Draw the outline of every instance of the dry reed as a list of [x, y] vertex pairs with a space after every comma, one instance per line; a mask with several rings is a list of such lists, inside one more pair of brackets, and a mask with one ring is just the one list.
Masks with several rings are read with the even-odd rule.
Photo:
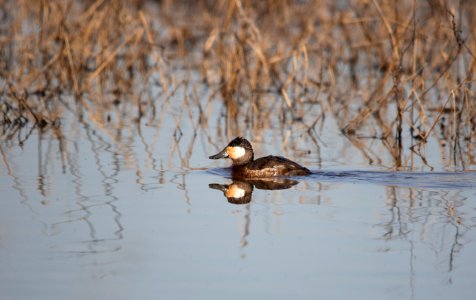
[[[403, 169], [409, 166], [407, 151], [426, 161], [424, 147], [430, 136], [436, 137], [442, 147], [453, 149], [455, 166], [475, 165], [476, 111], [474, 79], [476, 47], [476, 7], [469, 1], [420, 0], [308, 1], [272, 0], [254, 2], [237, 0], [190, 1], [74, 1], [44, 0], [34, 1], [1, 1], [2, 16], [0, 46], [0, 118], [3, 143], [19, 136], [26, 124], [33, 124], [29, 130], [60, 130], [63, 110], [73, 111], [80, 119], [85, 113], [100, 129], [106, 125], [120, 127], [143, 118], [160, 123], [171, 104], [171, 97], [179, 92], [185, 93], [175, 124], [174, 138], [181, 137], [180, 120], [184, 114], [193, 121], [198, 111], [198, 122], [194, 127], [208, 128], [210, 103], [218, 99], [223, 105], [223, 135], [231, 135], [249, 130], [259, 137], [261, 129], [272, 127], [293, 128], [308, 135], [317, 146], [322, 143], [317, 134], [325, 117], [334, 117], [342, 133], [372, 162], [380, 158], [369, 150], [368, 139], [381, 141], [393, 159], [393, 169]], [[204, 89], [210, 91], [204, 102], [199, 96]], [[201, 74], [200, 81], [191, 79], [190, 73]], [[283, 143], [289, 142], [283, 133]], [[22, 142], [29, 134], [22, 134]], [[319, 113], [308, 114], [311, 109]]]

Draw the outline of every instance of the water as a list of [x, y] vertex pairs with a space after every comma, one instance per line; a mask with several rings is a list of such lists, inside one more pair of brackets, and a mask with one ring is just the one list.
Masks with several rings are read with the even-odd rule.
[[[443, 171], [393, 172], [382, 166], [369, 166], [366, 158], [346, 149], [336, 132], [327, 131], [320, 138], [329, 145], [343, 145], [339, 148], [324, 148], [318, 160], [312, 154], [299, 156], [299, 148], [287, 152], [274, 143], [255, 143], [259, 154], [282, 154], [296, 159], [316, 172], [307, 178], [290, 178], [276, 182], [241, 182], [230, 180], [226, 161], [211, 161], [206, 158], [226, 141], [211, 140], [202, 130], [194, 136], [183, 123], [183, 135], [178, 139], [172, 128], [141, 124], [140, 130], [132, 124], [119, 130], [75, 121], [72, 115], [63, 121], [64, 139], [59, 139], [52, 131], [34, 132], [21, 146], [16, 142], [1, 144], [2, 163], [0, 169], [0, 287], [3, 299], [132, 299], [312, 299], [317, 298], [350, 299], [472, 299], [475, 291], [476, 215], [476, 173]], [[242, 191], [241, 200], [224, 196], [231, 185]], [[266, 134], [267, 141], [273, 141], [272, 135]]]

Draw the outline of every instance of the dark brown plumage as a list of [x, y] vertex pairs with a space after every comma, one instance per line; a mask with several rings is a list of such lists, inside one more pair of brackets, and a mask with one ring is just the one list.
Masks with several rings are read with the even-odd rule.
[[251, 144], [245, 138], [238, 137], [233, 140], [220, 152], [215, 155], [209, 157], [210, 159], [229, 158], [233, 160], [232, 169], [232, 177], [237, 178], [263, 178], [281, 176], [304, 176], [312, 173], [310, 170], [286, 158], [278, 156], [267, 156], [254, 160], [254, 154]]

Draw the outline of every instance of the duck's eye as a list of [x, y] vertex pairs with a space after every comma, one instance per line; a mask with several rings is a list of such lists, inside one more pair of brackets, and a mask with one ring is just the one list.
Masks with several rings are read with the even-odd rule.
[[245, 148], [238, 146], [234, 146], [236, 147], [227, 147], [227, 150], [226, 150], [229, 157], [234, 160], [237, 159], [238, 159], [244, 156], [246, 151]]

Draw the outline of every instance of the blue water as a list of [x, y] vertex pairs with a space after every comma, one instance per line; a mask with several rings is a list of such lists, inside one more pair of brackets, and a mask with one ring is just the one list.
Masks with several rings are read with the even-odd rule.
[[321, 181], [348, 182], [377, 184], [381, 185], [399, 187], [419, 188], [438, 189], [476, 189], [476, 171], [460, 172], [407, 172], [363, 171], [316, 171], [311, 178]]
[[[392, 172], [382, 165], [369, 165], [365, 158], [334, 141], [337, 133], [328, 132], [320, 137], [331, 147], [323, 148], [319, 158], [284, 148], [268, 134], [263, 142], [255, 142], [257, 155], [274, 154], [287, 156], [314, 170], [314, 175], [264, 183], [236, 182], [229, 178], [229, 162], [207, 160], [225, 141], [210, 141], [206, 131], [194, 135], [183, 126], [184, 135], [177, 141], [166, 121], [161, 130], [151, 125], [136, 131], [128, 127], [115, 136], [110, 128], [64, 121], [65, 139], [60, 142], [52, 132], [39, 135], [35, 131], [21, 147], [13, 142], [0, 144], [0, 289], [2, 299], [244, 299], [473, 299], [476, 291], [476, 201], [476, 172], [451, 172], [435, 158], [428, 158], [439, 172], [431, 172], [423, 167], [414, 172]], [[226, 190], [231, 186], [247, 197], [238, 202], [226, 197]]]
[[[319, 170], [313, 170], [310, 176], [295, 177], [289, 178], [296, 181], [317, 182], [315, 181], [324, 182], [347, 183], [361, 183], [376, 184], [388, 186], [418, 188], [445, 189], [476, 189], [476, 171], [458, 172], [401, 172], [379, 171], [359, 171], [355, 170], [345, 171]], [[231, 170], [228, 168], [210, 168], [207, 172], [229, 178], [231, 177]]]

